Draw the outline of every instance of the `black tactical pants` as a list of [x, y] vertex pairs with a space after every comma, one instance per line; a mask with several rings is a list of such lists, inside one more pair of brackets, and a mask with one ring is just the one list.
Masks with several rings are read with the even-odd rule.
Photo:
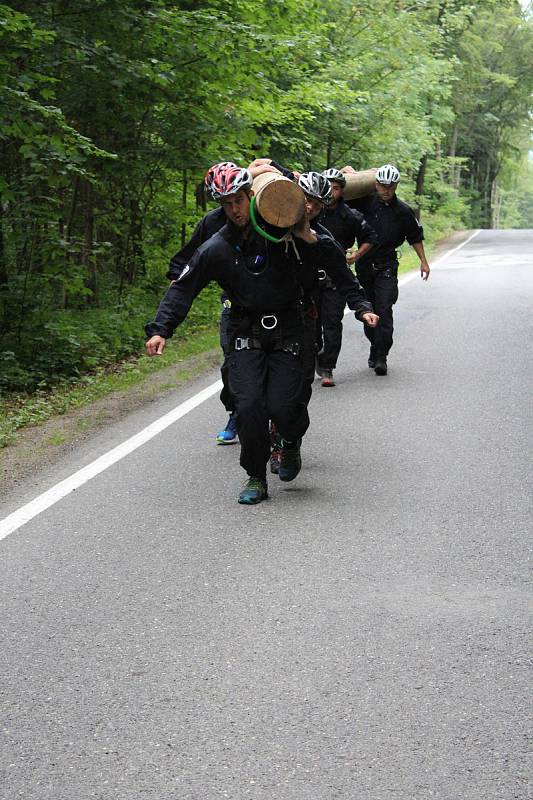
[[227, 356], [231, 348], [230, 320], [231, 316], [231, 310], [229, 306], [223, 304], [222, 309], [219, 326], [219, 338], [220, 344], [225, 356], [224, 361], [221, 367], [221, 375], [223, 386], [220, 396], [221, 401], [229, 413], [234, 412], [234, 403], [228, 385], [228, 375]]
[[241, 465], [250, 476], [264, 479], [266, 475], [266, 466], [270, 456], [269, 420], [273, 421], [280, 436], [289, 441], [295, 441], [304, 435], [309, 425], [309, 419], [306, 406], [302, 399], [302, 365], [299, 357], [282, 351], [266, 352], [261, 350], [232, 351], [228, 357], [228, 371], [229, 385], [237, 416], [237, 429], [241, 445]]
[[317, 347], [318, 351], [317, 361], [320, 369], [335, 370], [342, 343], [343, 321], [346, 297], [334, 288], [324, 287], [319, 290], [318, 301]]
[[309, 403], [312, 393], [312, 386], [315, 376], [315, 370], [317, 326], [317, 311], [314, 303], [308, 306], [304, 313], [301, 358], [303, 373], [302, 396], [302, 402], [307, 406]]
[[357, 276], [369, 300], [372, 304], [374, 311], [380, 318], [377, 327], [371, 328], [365, 324], [364, 328], [365, 334], [378, 355], [387, 356], [393, 344], [393, 312], [392, 308], [398, 298], [397, 265], [376, 267], [370, 263], [366, 265], [357, 266]]
[[[269, 419], [273, 422], [281, 437], [289, 441], [295, 441], [304, 435], [309, 425], [309, 420], [306, 405], [303, 401], [303, 369], [300, 355], [273, 347], [266, 340], [264, 349], [234, 349], [227, 356], [228, 382], [236, 414], [237, 429], [241, 445], [240, 464], [250, 476], [265, 479], [266, 467], [270, 454]], [[291, 337], [293, 341], [302, 339], [301, 323]]]

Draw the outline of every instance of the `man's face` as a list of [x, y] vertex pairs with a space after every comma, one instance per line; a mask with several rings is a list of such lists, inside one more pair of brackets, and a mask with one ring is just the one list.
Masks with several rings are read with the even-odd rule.
[[305, 203], [306, 209], [309, 219], [313, 219], [319, 215], [323, 207], [323, 205], [318, 199], [306, 196], [305, 199]]
[[392, 183], [389, 185], [382, 184], [376, 180], [375, 184], [377, 193], [380, 199], [381, 200], [386, 203], [391, 201], [394, 196], [396, 191], [397, 183]]
[[344, 191], [344, 187], [339, 183], [333, 180], [330, 181], [334, 201], [334, 205], [343, 197]]
[[226, 217], [238, 227], [243, 228], [248, 225], [250, 218], [249, 212], [251, 192], [249, 196], [246, 191], [242, 189], [235, 194], [225, 197], [220, 200], [220, 204], [226, 215]]

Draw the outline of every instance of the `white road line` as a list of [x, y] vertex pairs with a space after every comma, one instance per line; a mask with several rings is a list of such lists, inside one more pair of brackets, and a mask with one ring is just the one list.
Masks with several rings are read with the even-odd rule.
[[[130, 438], [53, 487], [0, 521], [0, 541], [69, 494], [138, 448], [222, 389], [222, 382], [219, 380], [206, 388]], [[470, 242], [480, 231], [476, 230], [468, 239], [445, 254], [432, 265], [432, 269]], [[415, 270], [399, 280], [399, 286], [404, 285], [420, 273]], [[348, 308], [345, 313], [350, 313]]]
[[[431, 270], [436, 268], [453, 254], [466, 245], [476, 236], [480, 233], [479, 229], [471, 234], [466, 240], [447, 252], [440, 258], [430, 264]], [[419, 270], [412, 270], [398, 280], [398, 284], [399, 288], [406, 284], [421, 274]], [[352, 313], [350, 309], [346, 308], [344, 313], [345, 317], [348, 313]]]
[[[479, 234], [480, 230], [476, 230], [463, 242], [447, 252], [441, 257], [434, 262], [430, 264], [432, 270], [440, 266], [440, 264], [456, 252], [468, 244], [473, 238]], [[404, 285], [416, 277], [420, 274], [420, 270], [413, 270], [413, 271], [406, 274], [406, 275], [399, 279], [398, 284], [400, 286]]]
[[220, 379], [178, 406], [121, 444], [106, 453], [11, 514], [0, 522], [0, 540], [6, 537], [57, 502], [64, 497], [138, 448], [222, 389], [222, 382]]

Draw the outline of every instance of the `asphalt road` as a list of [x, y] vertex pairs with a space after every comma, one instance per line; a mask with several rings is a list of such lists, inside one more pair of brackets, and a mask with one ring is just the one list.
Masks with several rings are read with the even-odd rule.
[[[235, 499], [242, 480], [237, 447], [215, 447], [214, 434], [225, 417], [216, 396], [0, 542], [1, 798], [41, 800], [336, 800], [525, 800], [532, 797], [529, 719], [531, 595], [528, 584], [531, 455], [533, 231], [484, 231], [435, 270], [427, 285], [416, 278], [401, 289], [396, 311], [396, 339], [386, 379], [366, 368], [367, 349], [360, 325], [348, 316], [335, 389], [315, 388], [311, 409], [312, 424], [303, 446], [304, 469], [293, 485], [270, 480], [270, 500], [254, 508], [239, 506]], [[0, 508], [1, 517], [213, 381], [214, 373], [105, 431], [46, 476], [37, 476]]]

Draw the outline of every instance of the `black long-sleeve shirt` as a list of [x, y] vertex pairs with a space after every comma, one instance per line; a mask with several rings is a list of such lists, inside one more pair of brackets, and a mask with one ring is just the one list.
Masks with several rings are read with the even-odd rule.
[[270, 165], [275, 168], [279, 170], [282, 175], [293, 181], [296, 181], [296, 178], [293, 172], [287, 168], [275, 161], [271, 159]]
[[[318, 240], [315, 245], [294, 237], [297, 254], [290, 241], [277, 244], [269, 242], [248, 228], [243, 230], [228, 222], [221, 230], [200, 246], [175, 282], [168, 289], [159, 307], [155, 320], [144, 327], [148, 337], [158, 334], [168, 339], [180, 323], [185, 319], [194, 299], [210, 281], [216, 281], [228, 296], [234, 306], [244, 308], [254, 313], [274, 313], [299, 303], [302, 295], [302, 279], [305, 274], [314, 275], [319, 267], [335, 271], [335, 264], [341, 272], [346, 267], [344, 253], [328, 233], [317, 233]], [[357, 315], [373, 310], [362, 294], [357, 301]], [[346, 270], [351, 277], [357, 281], [350, 271]]]
[[[338, 252], [343, 252], [343, 258], [339, 260], [337, 252], [334, 258], [316, 258], [315, 263], [316, 270], [301, 270], [299, 277], [305, 295], [312, 295], [319, 286], [319, 271], [325, 271], [339, 293], [345, 296], [348, 307], [355, 312], [356, 317], [360, 319], [364, 313], [372, 312], [373, 308], [357, 278], [347, 265], [345, 255], [336, 240]], [[333, 238], [329, 230], [315, 220], [310, 223], [315, 232], [321, 236]]]
[[370, 243], [374, 245], [379, 241], [376, 233], [360, 211], [350, 208], [341, 197], [333, 208], [324, 208], [319, 217], [319, 221], [332, 235], [335, 240], [346, 250], [352, 247], [356, 240], [359, 247], [364, 243]]
[[385, 203], [374, 193], [366, 197], [355, 200], [349, 202], [364, 214], [365, 218], [375, 231], [379, 238], [378, 244], [358, 261], [357, 267], [370, 263], [375, 263], [381, 265], [393, 266], [398, 264], [396, 249], [407, 240], [410, 245], [424, 241], [423, 229], [409, 206], [395, 195], [390, 202]]
[[200, 246], [223, 227], [227, 223], [227, 218], [222, 207], [217, 207], [206, 214], [196, 226], [190, 239], [170, 260], [169, 270], [167, 271], [166, 276], [169, 280], [177, 280], [185, 267]]

